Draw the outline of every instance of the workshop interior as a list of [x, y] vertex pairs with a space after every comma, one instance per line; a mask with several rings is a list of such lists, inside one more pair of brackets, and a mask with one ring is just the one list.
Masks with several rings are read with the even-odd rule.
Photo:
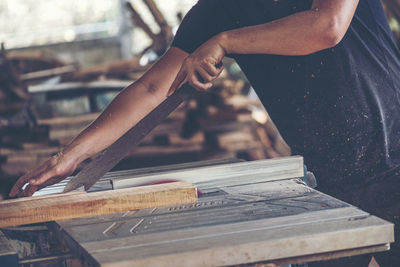
[[[200, 90], [190, 82], [190, 78], [182, 79], [174, 91], [164, 97], [145, 112], [140, 110], [141, 103], [158, 101], [157, 88], [143, 94], [143, 100], [129, 99], [143, 116], [128, 127], [119, 123], [126, 130], [111, 142], [105, 135], [89, 145], [89, 151], [97, 151], [72, 167], [63, 165], [75, 141], [93, 138], [100, 127], [111, 133], [118, 131], [118, 123], [111, 123], [125, 116], [127, 121], [137, 120], [127, 112], [119, 116], [123, 101], [130, 97], [129, 88], [146, 86], [147, 77], [157, 77], [157, 72], [172, 84], [179, 70], [172, 66], [180, 56], [173, 44], [191, 46], [200, 38], [212, 37], [200, 29], [209, 27], [208, 16], [200, 13], [203, 7], [225, 5], [227, 11], [217, 15], [223, 26], [233, 30], [243, 23], [242, 15], [232, 19], [228, 26], [224, 24], [232, 10], [257, 21], [248, 11], [268, 5], [265, 16], [274, 16], [274, 12], [287, 12], [289, 17], [300, 13], [301, 4], [291, 0], [256, 0], [245, 10], [238, 9], [247, 1], [177, 0], [0, 0], [0, 267], [105, 266], [362, 266], [397, 266], [386, 263], [385, 255], [397, 250], [399, 214], [392, 220], [367, 208], [356, 196], [382, 194], [395, 212], [400, 211], [400, 204], [395, 182], [371, 186], [374, 178], [365, 177], [366, 190], [351, 198], [344, 197], [347, 190], [332, 196], [324, 185], [324, 172], [314, 166], [310, 158], [326, 156], [320, 150], [303, 154], [289, 144], [299, 136], [316, 140], [320, 133], [310, 131], [286, 133], [279, 129], [294, 122], [276, 120], [275, 105], [290, 105], [289, 100], [279, 98], [271, 110], [261, 99], [275, 95], [260, 93], [253, 82], [253, 74], [264, 70], [266, 82], [274, 76], [275, 68], [257, 64], [258, 57], [279, 60], [280, 54], [266, 55], [249, 53], [255, 65], [249, 68], [252, 72], [243, 71], [240, 63], [246, 60], [240, 53], [225, 53], [221, 61], [212, 63], [212, 69], [218, 70], [207, 90]], [[375, 0], [382, 5], [393, 40], [393, 49], [400, 60], [400, 0]], [[352, 42], [353, 35], [376, 36], [369, 30], [385, 28], [387, 24], [365, 25], [357, 20], [363, 13], [357, 10], [344, 42]], [[325, 5], [346, 7], [345, 0], [298, 0], [307, 4], [314, 13], [323, 12]], [[276, 68], [282, 68], [292, 57], [307, 62], [307, 55], [283, 55]], [[321, 62], [320, 73], [311, 73], [309, 85], [331, 68]], [[364, 157], [371, 161], [379, 161], [378, 155], [360, 146]], [[293, 76], [299, 66], [294, 66], [278, 86], [284, 87]], [[329, 51], [339, 57], [343, 41], [317, 55]], [[257, 35], [244, 46], [248, 50], [262, 35]], [[197, 73], [198, 84], [208, 84], [202, 73]], [[348, 152], [329, 147], [338, 157]], [[204, 19], [204, 24], [189, 25], [193, 19]], [[370, 5], [371, 0], [359, 0], [359, 5]], [[336, 164], [345, 160], [325, 157]], [[280, 22], [267, 22], [267, 30]], [[374, 135], [367, 140], [369, 145], [377, 140]], [[301, 100], [315, 99], [305, 93]], [[206, 12], [211, 17], [215, 12], [211, 9]], [[383, 84], [379, 79], [369, 84]], [[393, 258], [400, 264], [400, 254]], [[385, 57], [378, 53], [370, 58]], [[188, 55], [200, 50], [194, 47]], [[396, 78], [400, 74], [387, 72]], [[363, 114], [363, 120], [373, 119]], [[392, 168], [384, 174], [390, 177]], [[399, 91], [391, 99], [398, 99]], [[159, 79], [152, 79], [156, 85]]]

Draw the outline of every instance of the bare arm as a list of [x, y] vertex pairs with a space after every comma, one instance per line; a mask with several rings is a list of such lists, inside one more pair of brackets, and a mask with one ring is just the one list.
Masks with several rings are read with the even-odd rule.
[[[189, 54], [175, 48], [171, 48], [159, 61], [152, 66], [150, 70], [143, 75], [140, 79], [124, 89], [92, 124], [78, 135], [64, 150], [48, 160], [36, 169], [21, 177], [16, 183], [10, 192], [10, 196], [15, 196], [18, 194], [22, 196], [31, 196], [36, 190], [60, 181], [72, 173], [81, 162], [108, 147], [165, 99], [166, 94], [172, 83], [183, 61]], [[21, 191], [22, 187], [29, 182], [25, 190]]]
[[230, 31], [223, 33], [217, 37], [227, 53], [248, 54], [268, 54], [291, 55], [304, 55], [316, 52], [320, 50], [332, 47], [339, 43], [345, 34], [353, 17], [356, 8], [358, 4], [358, 0], [314, 0], [311, 10], [297, 13], [265, 24], [247, 27]]
[[[171, 87], [169, 93], [171, 93], [180, 85], [187, 82], [198, 89], [203, 90], [207, 90], [212, 86], [211, 81], [215, 79], [219, 74], [212, 66], [221, 61], [224, 56], [228, 53], [233, 54], [267, 54], [290, 55], [307, 55], [328, 48], [335, 46], [343, 37], [347, 30], [353, 17], [356, 8], [358, 4], [358, 0], [313, 0], [312, 9], [294, 14], [271, 22], [259, 25], [246, 27], [221, 33], [212, 38], [199, 47], [196, 51], [186, 58], [182, 67]], [[206, 82], [200, 82], [197, 76], [199, 76]]]
[[188, 54], [175, 48], [171, 48], [155, 65], [138, 80], [123, 90], [91, 125], [74, 139], [70, 145], [64, 151], [65, 154], [74, 151], [73, 155], [80, 155], [83, 160], [101, 151], [117, 140], [121, 136], [164, 100], [166, 93], [178, 71], [184, 59]]

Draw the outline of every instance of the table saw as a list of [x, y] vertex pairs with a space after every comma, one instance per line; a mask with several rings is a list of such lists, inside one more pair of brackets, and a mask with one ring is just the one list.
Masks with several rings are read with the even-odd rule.
[[[270, 263], [278, 266], [297, 263], [326, 260], [343, 257], [389, 250], [390, 243], [394, 241], [393, 224], [366, 213], [351, 205], [312, 189], [303, 181], [304, 171], [302, 156], [247, 162], [232, 159], [191, 163], [135, 170], [128, 170], [108, 173], [89, 190], [96, 191], [125, 188], [168, 179], [183, 180], [194, 184], [201, 192], [197, 203], [193, 203], [104, 215], [51, 222], [47, 224], [52, 234], [56, 235], [61, 243], [65, 244], [75, 260], [74, 265], [78, 264], [94, 266], [225, 266], [261, 263]], [[42, 190], [41, 194], [61, 192], [69, 179]]]

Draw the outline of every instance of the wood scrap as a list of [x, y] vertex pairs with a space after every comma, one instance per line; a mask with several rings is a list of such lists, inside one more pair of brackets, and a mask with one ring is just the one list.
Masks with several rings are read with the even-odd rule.
[[168, 24], [165, 18], [153, 0], [144, 0], [144, 2], [147, 6], [161, 30], [160, 34], [162, 35], [165, 40], [169, 40], [173, 37], [172, 28]]
[[12, 51], [6, 54], [8, 58], [19, 73], [26, 73], [55, 68], [64, 66], [67, 64], [56, 56], [43, 50], [41, 51], [37, 51], [33, 52], [33, 51], [28, 52]]
[[72, 65], [68, 65], [66, 66], [58, 67], [54, 68], [37, 71], [27, 73], [23, 74], [20, 75], [20, 79], [23, 81], [29, 81], [33, 80], [46, 78], [63, 74], [75, 72], [76, 71], [76, 67]]
[[140, 15], [132, 5], [130, 2], [126, 2], [126, 8], [129, 12], [135, 25], [143, 29], [143, 31], [153, 40], [152, 45], [144, 50], [143, 53], [144, 53], [151, 49], [153, 50], [160, 56], [165, 52], [167, 48], [172, 37], [172, 31], [170, 26], [166, 22], [163, 16], [153, 1], [146, 0], [145, 3], [148, 7], [154, 18], [159, 25], [161, 30], [158, 34], [153, 33], [153, 32], [150, 28], [144, 21]]
[[126, 211], [187, 203], [192, 203], [197, 201], [197, 195], [196, 188], [191, 184], [184, 182], [176, 182], [172, 183], [115, 190], [104, 191], [91, 193], [79, 192], [72, 192], [64, 194], [57, 194], [0, 201], [0, 227], [4, 227], [41, 222], [107, 214]]
[[129, 79], [129, 74], [134, 73], [139, 73], [141, 74], [145, 71], [151, 66], [147, 65], [143, 66], [139, 64], [139, 57], [135, 57], [125, 60], [116, 60], [109, 63], [81, 69], [72, 73], [63, 75], [61, 80], [62, 82], [81, 81], [90, 81], [112, 79]]
[[[262, 105], [259, 101], [249, 100], [245, 97], [238, 97], [234, 95], [224, 100], [213, 100], [213, 94], [219, 94], [218, 90], [203, 94], [182, 105], [158, 126], [147, 136], [142, 141], [137, 147], [132, 149], [127, 158], [118, 165], [117, 169], [130, 168], [156, 165], [169, 164], [198, 160], [212, 159], [220, 157], [236, 157], [248, 160], [262, 159], [286, 155], [290, 152], [275, 128], [269, 125], [270, 121], [265, 125], [259, 123], [254, 120], [250, 108], [254, 105]], [[35, 167], [67, 144], [97, 117], [99, 112], [70, 117], [58, 117], [38, 120], [38, 126], [47, 128], [47, 135], [42, 135], [47, 139], [39, 141], [36, 147], [33, 142], [26, 140], [21, 144], [28, 143], [18, 149], [12, 149], [7, 152], [1, 152], [3, 160], [1, 168], [5, 174], [12, 175], [22, 175], [30, 169]], [[91, 88], [102, 85], [112, 86], [121, 84], [111, 80], [86, 83], [67, 83], [78, 88], [83, 84]], [[38, 92], [45, 88], [29, 87], [33, 91]], [[47, 140], [49, 148], [46, 155], [45, 144]], [[63, 86], [57, 89], [63, 90]], [[78, 167], [79, 170], [83, 165]]]
[[25, 87], [22, 83], [19, 77], [19, 73], [9, 58], [9, 56], [4, 47], [4, 43], [2, 43], [0, 53], [0, 90], [2, 90], [3, 99], [1, 99], [2, 105], [5, 104], [25, 102], [28, 98], [28, 94]]
[[18, 266], [18, 256], [16, 251], [12, 246], [9, 241], [4, 234], [0, 231], [0, 264], [3, 266]]
[[153, 41], [154, 42], [158, 39], [157, 35], [153, 33], [153, 32], [150, 28], [144, 21], [140, 15], [132, 5], [130, 2], [126, 2], [126, 8], [129, 12], [135, 25], [141, 28]]

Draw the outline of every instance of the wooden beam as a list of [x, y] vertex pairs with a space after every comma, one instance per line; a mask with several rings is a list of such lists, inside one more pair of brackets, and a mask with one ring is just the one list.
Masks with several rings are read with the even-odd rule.
[[168, 24], [165, 18], [158, 8], [154, 1], [152, 0], [144, 0], [144, 2], [147, 6], [161, 30], [161, 34], [162, 34], [164, 38], [168, 39], [172, 37], [173, 35], [171, 27]]
[[41, 222], [107, 214], [118, 212], [179, 204], [197, 202], [197, 192], [195, 187], [191, 184], [183, 182], [156, 185], [105, 191], [91, 193], [79, 192], [73, 192], [66, 194], [56, 194], [36, 197], [32, 197], [0, 201], [0, 227], [4, 227]]
[[76, 67], [72, 65], [68, 65], [66, 66], [58, 67], [50, 69], [46, 69], [44, 70], [27, 73], [21, 74], [19, 78], [23, 81], [27, 81], [44, 78], [55, 76], [67, 73], [71, 73], [76, 71]]
[[156, 34], [154, 34], [152, 30], [150, 28], [144, 21], [137, 11], [134, 8], [130, 2], [126, 2], [126, 7], [132, 17], [133, 22], [139, 27], [142, 28], [145, 33], [155, 42], [157, 39], [158, 38]]

